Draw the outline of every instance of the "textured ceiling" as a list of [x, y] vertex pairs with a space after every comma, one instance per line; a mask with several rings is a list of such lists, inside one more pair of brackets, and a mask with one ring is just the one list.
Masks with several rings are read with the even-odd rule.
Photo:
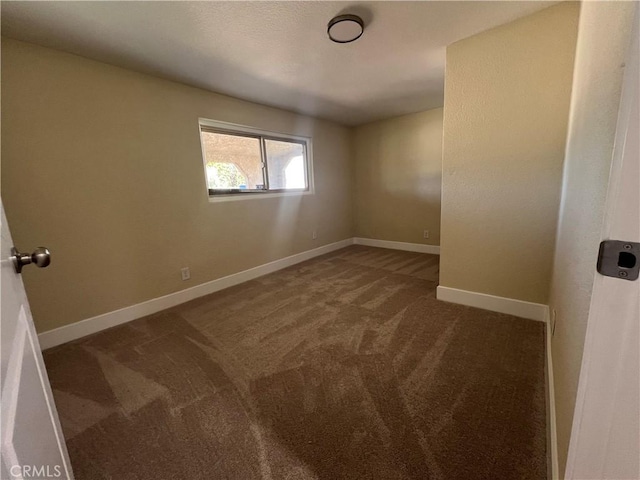
[[[2, 35], [66, 51], [105, 62], [241, 98], [333, 120], [349, 126], [443, 105], [445, 47], [453, 42], [547, 7], [557, 2], [482, 1], [460, 2], [269, 2], [2, 2]], [[335, 44], [327, 39], [326, 24], [338, 13], [356, 13], [365, 20], [365, 34], [352, 44]]]

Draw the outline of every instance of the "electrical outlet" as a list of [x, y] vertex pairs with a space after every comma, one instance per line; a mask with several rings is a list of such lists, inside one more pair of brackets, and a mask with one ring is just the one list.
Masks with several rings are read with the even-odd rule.
[[313, 240], [317, 239], [317, 231], [315, 228], [312, 232], [312, 239], [315, 239]]
[[429, 234], [430, 236], [429, 230], [424, 230], [423, 234], [423, 238], [425, 239], [429, 239]]
[[183, 281], [189, 280], [190, 278], [190, 271], [189, 267], [185, 267], [181, 269], [181, 277]]

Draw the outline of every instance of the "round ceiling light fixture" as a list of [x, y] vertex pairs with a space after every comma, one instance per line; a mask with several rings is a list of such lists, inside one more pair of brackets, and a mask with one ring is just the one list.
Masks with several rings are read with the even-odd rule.
[[349, 43], [355, 41], [363, 34], [364, 28], [363, 20], [359, 16], [348, 14], [335, 16], [328, 24], [327, 33], [331, 40], [337, 43]]

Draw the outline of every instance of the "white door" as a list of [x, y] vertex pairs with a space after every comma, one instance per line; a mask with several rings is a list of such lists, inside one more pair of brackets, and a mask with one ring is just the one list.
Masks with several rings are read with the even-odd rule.
[[[640, 279], [633, 281], [597, 275], [594, 282], [567, 464], [566, 479], [640, 479]], [[639, 51], [638, 13], [636, 13], [635, 28], [627, 60], [619, 113], [602, 239], [640, 242], [640, 170]]]
[[13, 245], [3, 206], [0, 200], [1, 220], [0, 265], [1, 269], [1, 300], [0, 304], [1, 316], [0, 332], [1, 348], [0, 395], [1, 479], [72, 479], [73, 475], [47, 375], [21, 276], [16, 273], [10, 258]]

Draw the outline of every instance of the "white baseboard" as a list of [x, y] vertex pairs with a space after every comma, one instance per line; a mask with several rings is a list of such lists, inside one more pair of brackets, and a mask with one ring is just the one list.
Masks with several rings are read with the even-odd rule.
[[45, 332], [38, 335], [40, 345], [43, 350], [95, 333], [102, 330], [134, 320], [215, 292], [256, 278], [353, 244], [353, 237], [326, 245], [265, 264], [170, 294], [127, 307], [90, 318]]
[[552, 480], [559, 480], [558, 452], [557, 445], [557, 430], [556, 419], [555, 396], [554, 380], [551, 339], [552, 337], [552, 326], [549, 311], [547, 307], [545, 314], [546, 359], [545, 364], [545, 378], [547, 387], [546, 391], [547, 395], [547, 445], [550, 468], [549, 477]]
[[392, 249], [423, 253], [439, 255], [440, 253], [440, 246], [393, 241], [372, 239], [366, 238], [355, 237], [353, 243], [355, 244], [375, 247]]
[[476, 292], [462, 290], [438, 285], [436, 294], [438, 299], [447, 302], [459, 304], [512, 315], [528, 319], [540, 321], [545, 321], [545, 313], [548, 308], [546, 305], [490, 295]]
[[40, 345], [43, 350], [134, 320], [215, 292], [256, 278], [353, 244], [369, 245], [370, 246], [435, 254], [439, 254], [439, 246], [424, 245], [400, 242], [355, 238], [347, 239], [287, 257], [224, 277], [183, 290], [127, 307], [44, 332], [38, 335]]

